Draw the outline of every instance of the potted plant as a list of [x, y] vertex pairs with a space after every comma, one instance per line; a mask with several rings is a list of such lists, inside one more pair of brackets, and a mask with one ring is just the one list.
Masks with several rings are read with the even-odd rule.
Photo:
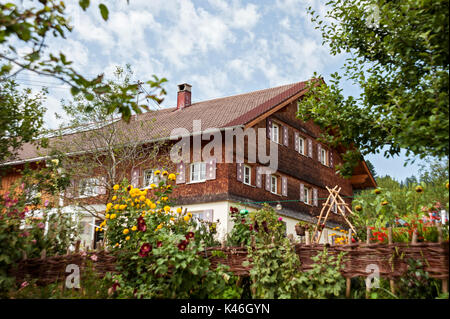
[[308, 223], [307, 223], [303, 221], [299, 221], [295, 226], [295, 230], [298, 236], [303, 236], [305, 235], [305, 231], [310, 228], [309, 227]]

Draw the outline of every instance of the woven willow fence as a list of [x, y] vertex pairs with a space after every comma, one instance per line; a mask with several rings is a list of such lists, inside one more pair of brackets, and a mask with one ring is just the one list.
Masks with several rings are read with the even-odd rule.
[[[371, 273], [366, 270], [369, 265], [374, 265], [378, 267], [380, 276], [391, 280], [391, 288], [394, 292], [393, 279], [400, 276], [404, 275], [408, 267], [408, 259], [421, 260], [425, 262], [424, 270], [428, 272], [431, 277], [442, 280], [444, 293], [447, 289], [448, 281], [449, 242], [437, 243], [413, 243], [373, 244], [358, 243], [346, 245], [310, 244], [295, 244], [295, 249], [301, 261], [301, 272], [310, 269], [313, 262], [311, 258], [323, 250], [325, 245], [330, 255], [338, 255], [341, 251], [345, 253], [342, 275], [347, 279], [347, 296], [350, 290], [350, 278], [359, 276], [366, 277]], [[38, 286], [64, 280], [68, 274], [65, 269], [69, 264], [74, 264], [80, 267], [81, 277], [88, 264], [92, 265], [94, 271], [102, 277], [108, 272], [116, 272], [115, 266], [116, 258], [106, 251], [94, 251], [86, 253], [78, 253], [61, 256], [46, 257], [22, 260], [13, 272], [18, 282], [36, 278]], [[211, 267], [215, 268], [220, 263], [228, 265], [231, 271], [238, 275], [247, 275], [252, 266], [243, 267], [242, 263], [247, 259], [247, 247], [209, 247], [203, 253], [211, 262]]]

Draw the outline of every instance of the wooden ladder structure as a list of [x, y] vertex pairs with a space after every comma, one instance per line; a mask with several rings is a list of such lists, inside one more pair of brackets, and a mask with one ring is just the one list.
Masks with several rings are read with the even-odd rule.
[[[351, 214], [354, 215], [354, 214], [347, 204], [342, 198], [339, 194], [341, 187], [336, 186], [331, 189], [326, 186], [329, 193], [329, 195], [321, 210], [318, 220], [313, 232], [312, 241], [319, 244], [321, 238], [324, 227], [320, 227], [321, 224], [325, 225], [328, 218], [329, 214], [332, 209], [333, 205], [336, 204], [337, 211], [344, 219], [350, 227], [352, 232], [355, 233], [357, 232], [346, 216], [345, 211], [347, 211]], [[325, 210], [327, 212], [323, 218]], [[318, 234], [317, 239], [316, 236], [317, 232]]]

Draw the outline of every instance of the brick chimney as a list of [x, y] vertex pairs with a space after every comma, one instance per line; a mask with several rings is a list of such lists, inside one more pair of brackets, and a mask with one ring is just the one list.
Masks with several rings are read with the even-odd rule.
[[182, 109], [191, 105], [191, 85], [186, 83], [185, 83], [178, 85], [177, 107], [177, 109]]

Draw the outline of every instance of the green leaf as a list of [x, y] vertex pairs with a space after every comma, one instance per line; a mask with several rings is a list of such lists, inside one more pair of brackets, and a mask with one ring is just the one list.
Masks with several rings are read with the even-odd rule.
[[108, 20], [109, 12], [107, 7], [103, 4], [99, 4], [99, 7], [102, 18], [106, 21]]

